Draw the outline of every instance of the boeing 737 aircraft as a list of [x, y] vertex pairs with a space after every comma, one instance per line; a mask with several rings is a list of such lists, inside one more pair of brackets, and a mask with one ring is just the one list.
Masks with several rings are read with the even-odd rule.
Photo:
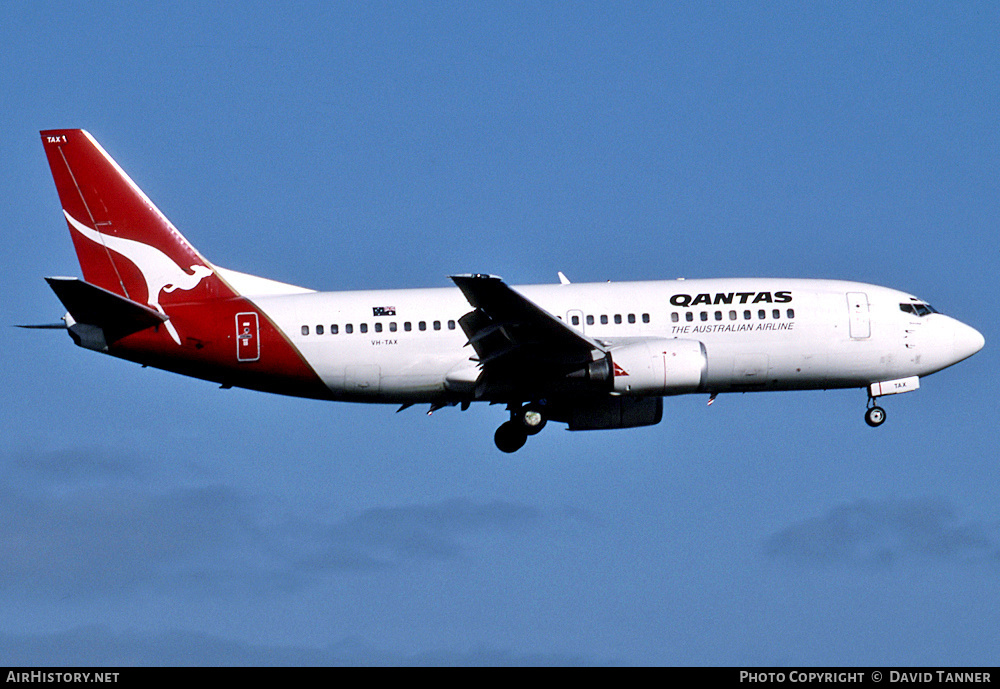
[[60, 325], [80, 347], [221, 384], [302, 397], [354, 402], [431, 405], [429, 410], [481, 401], [506, 405], [510, 417], [495, 432], [497, 448], [513, 453], [551, 420], [567, 424], [570, 430], [613, 429], [657, 424], [663, 416], [663, 396], [757, 391], [862, 388], [868, 392], [866, 422], [875, 428], [886, 419], [876, 398], [918, 389], [919, 379], [965, 359], [982, 349], [985, 340], [977, 330], [938, 312], [923, 300], [897, 290], [854, 282], [796, 279], [724, 279], [572, 284], [560, 273], [560, 284], [511, 287], [493, 274], [452, 275], [455, 287], [377, 291], [319, 292], [221, 268], [209, 262], [190, 244], [86, 131], [53, 129], [40, 134], [84, 278], [46, 277], [68, 312]]

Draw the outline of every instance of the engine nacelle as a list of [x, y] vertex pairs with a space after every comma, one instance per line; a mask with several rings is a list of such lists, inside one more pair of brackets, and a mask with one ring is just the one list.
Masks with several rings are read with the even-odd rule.
[[676, 339], [650, 339], [615, 347], [610, 350], [614, 372], [613, 391], [626, 395], [672, 395], [696, 392], [704, 389], [707, 377], [707, 357], [705, 347], [700, 341]]
[[584, 401], [569, 409], [565, 419], [570, 431], [589, 430], [598, 430], [628, 428], [658, 424], [662, 420], [663, 402], [662, 397], [609, 396], [601, 399]]

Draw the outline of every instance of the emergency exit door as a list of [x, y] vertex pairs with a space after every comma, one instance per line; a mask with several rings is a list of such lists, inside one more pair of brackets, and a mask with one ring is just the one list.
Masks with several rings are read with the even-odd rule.
[[245, 312], [236, 314], [236, 344], [237, 361], [242, 362], [251, 362], [259, 360], [260, 356], [259, 331], [259, 315], [254, 312]]

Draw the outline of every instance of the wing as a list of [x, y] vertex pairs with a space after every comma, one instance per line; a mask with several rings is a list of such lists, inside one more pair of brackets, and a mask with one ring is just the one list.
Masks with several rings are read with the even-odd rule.
[[463, 316], [459, 322], [477, 356], [482, 372], [477, 382], [476, 397], [508, 401], [517, 398], [528, 398], [564, 391], [575, 382], [601, 382], [611, 379], [610, 360], [605, 346], [574, 329], [533, 302], [512, 289], [496, 276], [476, 274], [451, 276], [474, 310]]

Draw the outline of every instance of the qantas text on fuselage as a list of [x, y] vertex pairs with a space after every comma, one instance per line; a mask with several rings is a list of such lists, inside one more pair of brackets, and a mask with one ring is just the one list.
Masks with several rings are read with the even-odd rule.
[[792, 301], [791, 291], [778, 291], [773, 294], [769, 292], [742, 292], [716, 293], [714, 296], [706, 293], [694, 295], [686, 294], [675, 294], [671, 296], [669, 301], [671, 305], [682, 307], [705, 305], [716, 305], [774, 303], [788, 303]]
[[136, 362], [232, 386], [319, 399], [373, 403], [467, 407], [474, 401], [505, 404], [509, 417], [494, 434], [498, 449], [513, 453], [551, 420], [577, 430], [627, 428], [659, 423], [665, 396], [692, 393], [715, 395], [727, 392], [860, 388], [867, 391], [866, 422], [877, 427], [886, 417], [876, 398], [916, 390], [922, 378], [973, 355], [985, 344], [977, 330], [940, 313], [913, 295], [869, 284], [828, 280], [738, 278], [610, 283], [571, 283], [561, 273], [559, 284], [511, 287], [495, 275], [455, 274], [448, 288], [342, 292], [319, 292], [222, 268], [209, 262], [178, 231], [90, 135], [82, 130], [42, 131], [42, 140], [84, 278], [46, 278], [66, 308], [65, 327], [77, 345]]

